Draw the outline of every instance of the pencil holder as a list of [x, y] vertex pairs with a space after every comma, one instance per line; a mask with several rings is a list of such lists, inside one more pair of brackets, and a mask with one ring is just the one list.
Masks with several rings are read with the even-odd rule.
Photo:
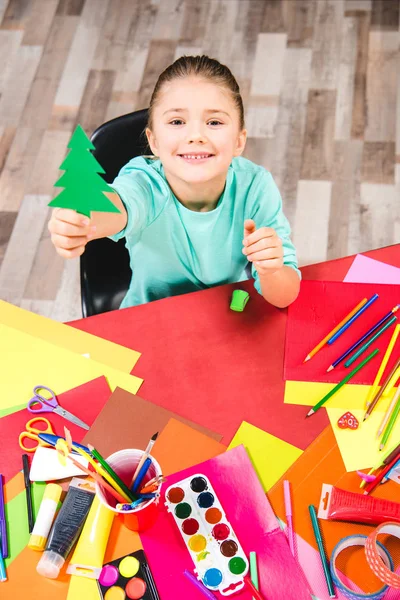
[[[99, 498], [100, 502], [106, 506], [117, 515], [128, 529], [135, 531], [142, 531], [151, 527], [155, 522], [157, 518], [159, 510], [159, 497], [154, 497], [144, 502], [131, 510], [125, 511], [116, 508], [117, 502], [115, 498], [100, 484], [96, 483], [96, 492]], [[137, 449], [125, 449], [114, 453], [105, 459], [125, 484], [129, 487], [137, 466], [145, 451]], [[161, 468], [158, 462], [151, 455], [151, 464], [143, 479], [143, 485], [156, 476], [162, 474]], [[161, 490], [161, 483], [158, 489]]]

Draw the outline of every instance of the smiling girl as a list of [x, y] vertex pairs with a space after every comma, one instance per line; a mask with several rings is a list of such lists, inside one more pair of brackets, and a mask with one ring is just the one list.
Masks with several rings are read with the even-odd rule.
[[286, 307], [298, 296], [300, 281], [295, 249], [290, 239], [290, 227], [282, 211], [282, 199], [271, 175], [265, 168], [241, 157], [246, 141], [243, 104], [237, 82], [227, 67], [206, 56], [182, 56], [160, 75], [151, 98], [146, 135], [154, 157], [136, 157], [123, 167], [111, 186], [115, 192], [107, 195], [119, 209], [121, 213], [93, 213], [91, 220], [69, 209], [54, 209], [49, 225], [52, 241], [58, 253], [65, 258], [81, 256], [88, 240], [107, 236], [116, 241], [125, 236], [133, 275], [129, 289], [120, 307], [137, 305], [156, 299], [249, 279], [249, 262], [257, 291], [270, 303], [279, 307]]

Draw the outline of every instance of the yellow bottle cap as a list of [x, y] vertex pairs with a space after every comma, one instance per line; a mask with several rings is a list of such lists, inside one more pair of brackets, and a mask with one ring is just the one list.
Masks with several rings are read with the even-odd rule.
[[61, 486], [57, 484], [51, 483], [47, 484], [44, 492], [43, 499], [49, 499], [53, 500], [57, 503], [59, 502], [62, 492], [63, 491]]
[[28, 545], [29, 548], [36, 551], [43, 551], [45, 547], [47, 539], [47, 538], [44, 537], [39, 535], [31, 535], [30, 538]]

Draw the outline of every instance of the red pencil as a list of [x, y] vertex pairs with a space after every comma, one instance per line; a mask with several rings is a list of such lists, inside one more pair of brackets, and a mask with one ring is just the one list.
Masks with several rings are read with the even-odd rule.
[[244, 579], [245, 584], [248, 588], [249, 592], [251, 592], [253, 596], [256, 600], [267, 600], [267, 599], [263, 597], [253, 584], [249, 576], [245, 576]]
[[364, 494], [368, 494], [372, 492], [379, 484], [385, 476], [391, 469], [399, 460], [399, 456], [397, 454], [385, 467], [385, 468], [381, 470], [379, 474], [377, 475], [375, 480], [371, 482], [365, 487]]

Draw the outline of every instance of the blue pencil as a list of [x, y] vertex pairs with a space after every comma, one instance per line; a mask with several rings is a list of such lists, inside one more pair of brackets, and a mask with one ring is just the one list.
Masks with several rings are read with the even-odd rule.
[[139, 487], [139, 486], [148, 470], [152, 462], [150, 457], [148, 457], [144, 462], [138, 473], [138, 474], [131, 489], [134, 494], [136, 493]]
[[333, 362], [327, 370], [327, 372], [331, 371], [351, 353], [355, 349], [364, 342], [364, 340], [377, 330], [383, 323], [393, 316], [393, 315], [400, 307], [400, 305], [396, 305], [391, 311], [381, 318], [381, 320], [372, 327], [358, 340], [347, 350], [337, 359]]
[[330, 345], [345, 331], [349, 328], [354, 321], [369, 307], [379, 296], [378, 294], [374, 294], [368, 301], [365, 305], [361, 307], [359, 311], [348, 321], [329, 339], [327, 343]]

